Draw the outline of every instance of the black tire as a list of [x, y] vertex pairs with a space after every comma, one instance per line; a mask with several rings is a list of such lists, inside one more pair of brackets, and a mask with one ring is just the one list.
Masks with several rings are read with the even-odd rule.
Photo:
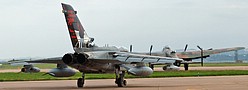
[[26, 72], [26, 70], [27, 69], [23, 68], [22, 67], [21, 72]]
[[153, 64], [149, 64], [149, 66], [153, 71], [154, 69], [154, 65]]
[[172, 64], [175, 64], [173, 65], [180, 67], [181, 65], [181, 63], [180, 62], [176, 62]]
[[115, 84], [118, 84], [118, 79], [116, 79], [115, 82]]
[[184, 64], [185, 71], [187, 71], [189, 66], [189, 64]]
[[163, 66], [162, 70], [163, 69], [165, 72], [167, 70], [167, 66]]
[[124, 86], [121, 78], [118, 78], [117, 82], [118, 86], [119, 87], [123, 87]]
[[125, 86], [127, 85], [127, 81], [125, 79], [123, 82], [124, 87]]
[[81, 78], [79, 78], [77, 82], [77, 85], [79, 88], [83, 87], [84, 83], [84, 80]]
[[118, 87], [123, 87], [127, 85], [127, 81], [120, 78], [118, 78], [117, 83]]

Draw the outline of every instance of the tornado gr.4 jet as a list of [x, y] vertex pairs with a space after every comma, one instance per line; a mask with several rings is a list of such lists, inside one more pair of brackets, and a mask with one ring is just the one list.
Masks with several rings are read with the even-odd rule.
[[[142, 54], [156, 56], [162, 56], [174, 58], [179, 58], [184, 60], [182, 61], [177, 61], [173, 63], [161, 63], [157, 62], [155, 63], [151, 63], [149, 64], [152, 69], [153, 69], [154, 65], [161, 65], [165, 64], [165, 66], [163, 66], [163, 70], [177, 70], [181, 69], [179, 68], [181, 64], [185, 64], [184, 65], [185, 70], [188, 70], [189, 66], [189, 64], [197, 64], [201, 63], [202, 67], [203, 65], [203, 58], [206, 58], [211, 56], [209, 55], [217, 54], [225, 52], [236, 51], [241, 50], [246, 48], [244, 47], [234, 47], [230, 48], [214, 49], [202, 50], [203, 49], [198, 46], [198, 48], [202, 49], [199, 51], [186, 51], [188, 45], [186, 45], [184, 51], [182, 52], [177, 52], [170, 49], [171, 48], [167, 46], [163, 48], [163, 50], [159, 52], [151, 52], [152, 48], [152, 46], [151, 45], [150, 52], [151, 53], [136, 53], [138, 54]], [[197, 62], [191, 61], [195, 59], [200, 59], [201, 57], [201, 62]]]
[[[66, 66], [69, 66], [78, 70], [82, 73], [82, 77], [77, 80], [77, 87], [83, 87], [85, 79], [85, 73], [115, 73], [116, 77], [115, 82], [119, 88], [120, 87], [126, 86], [127, 81], [124, 78], [126, 72], [133, 75], [138, 76], [147, 76], [153, 73], [153, 70], [149, 67], [144, 64], [149, 63], [168, 63], [181, 62], [184, 60], [177, 58], [168, 57], [160, 56], [156, 56], [140, 54], [134, 54], [123, 48], [119, 48], [112, 46], [98, 47], [93, 43], [94, 39], [88, 36], [79, 19], [76, 14], [78, 13], [70, 5], [62, 3], [63, 12], [65, 16], [66, 23], [68, 28], [69, 35], [72, 43], [73, 48], [75, 52], [67, 53], [60, 57], [49, 58], [43, 59], [24, 61], [30, 63], [52, 63], [57, 64], [57, 68], [51, 69], [49, 72], [45, 73], [55, 77], [67, 77], [75, 75], [75, 71]], [[22, 70], [23, 72], [28, 71], [36, 70], [35, 67], [26, 65]]]

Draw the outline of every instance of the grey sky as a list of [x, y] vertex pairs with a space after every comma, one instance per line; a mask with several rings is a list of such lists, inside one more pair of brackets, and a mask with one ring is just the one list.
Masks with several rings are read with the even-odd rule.
[[23, 57], [46, 57], [61, 56], [68, 52], [73, 52], [66, 25], [61, 6], [61, 2], [70, 4], [78, 11], [78, 15], [88, 35], [95, 38], [95, 43], [99, 46], [103, 46], [106, 44], [118, 46], [124, 46], [128, 48], [131, 43], [134, 47], [133, 51], [148, 51], [151, 44], [154, 45], [154, 51], [158, 51], [162, 49], [163, 46], [168, 45], [174, 49], [180, 49], [184, 48], [185, 44], [189, 44], [189, 48], [196, 48], [196, 45], [200, 45], [204, 48], [216, 48], [240, 46], [244, 46], [248, 45], [247, 35], [248, 33], [248, 0], [72, 0], [64, 0], [60, 1], [50, 0], [0, 0], [1, 19], [0, 21], [1, 29], [0, 38], [1, 44], [0, 51], [0, 59]]

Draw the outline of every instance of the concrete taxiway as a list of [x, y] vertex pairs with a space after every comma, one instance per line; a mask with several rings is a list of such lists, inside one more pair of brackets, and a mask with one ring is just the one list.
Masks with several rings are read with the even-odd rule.
[[[114, 80], [115, 79], [106, 79], [90, 80], [86, 80], [85, 88], [84, 86], [83, 90], [135, 90], [185, 90], [248, 90], [248, 75], [243, 75], [245, 76], [220, 76], [200, 77], [183, 77], [163, 78], [149, 78], [129, 79], [125, 79], [128, 81], [128, 85], [126, 87], [122, 87], [120, 88], [115, 85]], [[0, 82], [0, 90], [77, 90], [82, 88], [76, 88], [76, 80], [57, 80], [55, 81], [28, 81], [8, 82]]]

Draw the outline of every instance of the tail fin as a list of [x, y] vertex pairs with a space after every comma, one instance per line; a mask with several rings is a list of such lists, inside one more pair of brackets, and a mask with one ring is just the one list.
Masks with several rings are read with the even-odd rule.
[[77, 11], [73, 11], [75, 10], [72, 8], [73, 7], [67, 4], [61, 3], [62, 4], [63, 12], [64, 13], [67, 24], [68, 29], [70, 36], [73, 48], [75, 49], [76, 48], [81, 48], [84, 42], [85, 31], [81, 23], [76, 14], [77, 14]]

